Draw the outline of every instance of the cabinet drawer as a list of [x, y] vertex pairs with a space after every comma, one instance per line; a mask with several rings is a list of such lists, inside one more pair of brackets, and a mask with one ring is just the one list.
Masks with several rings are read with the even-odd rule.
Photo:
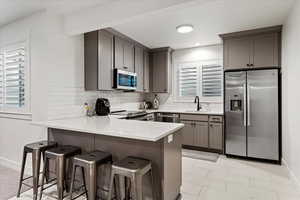
[[221, 116], [215, 116], [211, 115], [213, 116], [209, 116], [209, 121], [212, 122], [223, 122], [223, 117]]
[[181, 114], [180, 117], [181, 120], [185, 120], [198, 121], [208, 121], [208, 115], [195, 115], [185, 114]]

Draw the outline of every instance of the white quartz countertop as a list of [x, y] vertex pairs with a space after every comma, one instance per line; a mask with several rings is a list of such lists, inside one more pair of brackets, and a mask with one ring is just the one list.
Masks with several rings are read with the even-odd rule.
[[33, 125], [43, 126], [43, 127], [59, 129], [89, 133], [101, 135], [133, 139], [156, 142], [157, 141], [184, 127], [184, 124], [178, 123], [169, 123], [146, 121], [141, 121], [120, 119], [116, 116], [96, 116], [92, 117], [86, 117], [70, 118], [37, 122], [32, 122]]

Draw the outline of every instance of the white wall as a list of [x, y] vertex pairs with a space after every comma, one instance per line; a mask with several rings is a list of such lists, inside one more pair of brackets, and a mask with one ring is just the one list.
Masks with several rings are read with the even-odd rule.
[[298, 181], [300, 180], [300, 158], [299, 154], [300, 150], [300, 132], [299, 134], [300, 126], [300, 120], [299, 116], [300, 110], [300, 94], [299, 89], [300, 81], [299, 83], [300, 69], [300, 55], [299, 57], [300, 47], [300, 1], [295, 1], [293, 8], [284, 25], [283, 35], [282, 56], [282, 72], [283, 85], [282, 89], [283, 93], [282, 95], [283, 103], [282, 101], [283, 109], [282, 107], [283, 113], [283, 158], [289, 168], [294, 174]]
[[[26, 117], [30, 117], [35, 121], [85, 115], [83, 107], [84, 102], [94, 102], [97, 97], [106, 97], [110, 99], [113, 107], [118, 107], [125, 106], [131, 108], [136, 108], [143, 99], [143, 95], [137, 93], [105, 92], [84, 92], [84, 75], [83, 56], [84, 52], [83, 45], [83, 35], [72, 36], [68, 36], [64, 33], [62, 16], [44, 11], [0, 28], [0, 46], [22, 40], [29, 39], [30, 52], [31, 82], [31, 111], [32, 115]], [[25, 120], [7, 117], [0, 112], [0, 164], [19, 169], [22, 155], [23, 146], [28, 143], [47, 138], [46, 128], [38, 127], [31, 125], [31, 120]]]

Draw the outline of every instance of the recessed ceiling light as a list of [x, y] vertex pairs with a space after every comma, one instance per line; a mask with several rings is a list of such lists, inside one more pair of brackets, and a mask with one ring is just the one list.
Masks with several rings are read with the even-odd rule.
[[195, 46], [200, 46], [200, 43], [195, 43]]
[[177, 32], [182, 33], [188, 33], [194, 30], [194, 27], [192, 25], [188, 24], [182, 24], [184, 25], [180, 25], [176, 27]]

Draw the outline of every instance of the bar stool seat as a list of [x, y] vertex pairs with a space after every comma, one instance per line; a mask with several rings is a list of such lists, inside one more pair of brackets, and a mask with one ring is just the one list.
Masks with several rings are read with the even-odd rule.
[[[82, 150], [78, 147], [69, 145], [62, 145], [64, 146], [59, 146], [55, 148], [50, 149], [46, 151], [45, 152], [45, 165], [48, 165], [49, 160], [51, 159], [55, 161], [56, 171], [56, 176], [57, 184], [56, 182], [57, 188], [58, 198], [59, 200], [63, 200], [64, 196], [63, 194], [65, 189], [68, 191], [67, 182], [66, 178], [67, 170], [66, 164], [76, 155], [80, 154]], [[46, 173], [46, 167], [44, 166], [42, 177], [42, 182], [40, 194], [40, 199], [42, 199], [42, 195], [43, 191], [44, 190], [56, 184], [53, 184], [44, 189], [44, 181]]]
[[[105, 164], [107, 163], [112, 164], [112, 155], [109, 153], [97, 150], [92, 152], [80, 155], [75, 156], [73, 160], [73, 165], [72, 176], [70, 194], [70, 200], [72, 200], [73, 190], [75, 178], [76, 171], [77, 167], [80, 167], [82, 171], [83, 181], [83, 185], [85, 189], [85, 191], [73, 199], [75, 199], [84, 194], [86, 194], [88, 200], [95, 200], [97, 196], [97, 169], [100, 165]], [[87, 188], [86, 184], [85, 175], [85, 170], [86, 172], [87, 170], [89, 178], [88, 176], [89, 183]]]
[[[120, 176], [120, 175], [125, 177], [125, 183], [126, 185], [128, 179], [129, 179], [132, 187], [132, 190], [125, 185], [125, 199], [131, 199], [131, 195], [133, 200], [142, 200], [143, 198], [143, 182], [142, 180], [144, 175], [145, 175], [149, 172], [151, 177], [152, 191], [152, 198], [155, 199], [155, 197], [153, 187], [153, 178], [152, 165], [151, 161], [146, 159], [134, 157], [126, 157], [125, 159], [115, 162], [112, 166], [112, 170], [111, 179], [110, 183], [109, 190], [108, 200], [111, 200], [112, 190], [113, 188], [114, 178]], [[130, 191], [133, 191], [133, 194], [130, 194]]]
[[[43, 140], [43, 141], [36, 142], [28, 144], [25, 145], [23, 151], [23, 155], [21, 173], [20, 177], [18, 190], [17, 195], [17, 197], [21, 197], [20, 196], [22, 185], [25, 185], [31, 187], [30, 185], [23, 183], [26, 179], [33, 178], [33, 182], [32, 186], [33, 190], [33, 200], [37, 199], [38, 189], [39, 183], [40, 165], [41, 159], [41, 155], [43, 155], [43, 159], [45, 158], [44, 154], [47, 149], [53, 148], [57, 146], [57, 143], [55, 142]], [[32, 176], [25, 178], [24, 177], [24, 173], [26, 162], [27, 154], [29, 153], [33, 154], [32, 155], [32, 172], [33, 170]]]

